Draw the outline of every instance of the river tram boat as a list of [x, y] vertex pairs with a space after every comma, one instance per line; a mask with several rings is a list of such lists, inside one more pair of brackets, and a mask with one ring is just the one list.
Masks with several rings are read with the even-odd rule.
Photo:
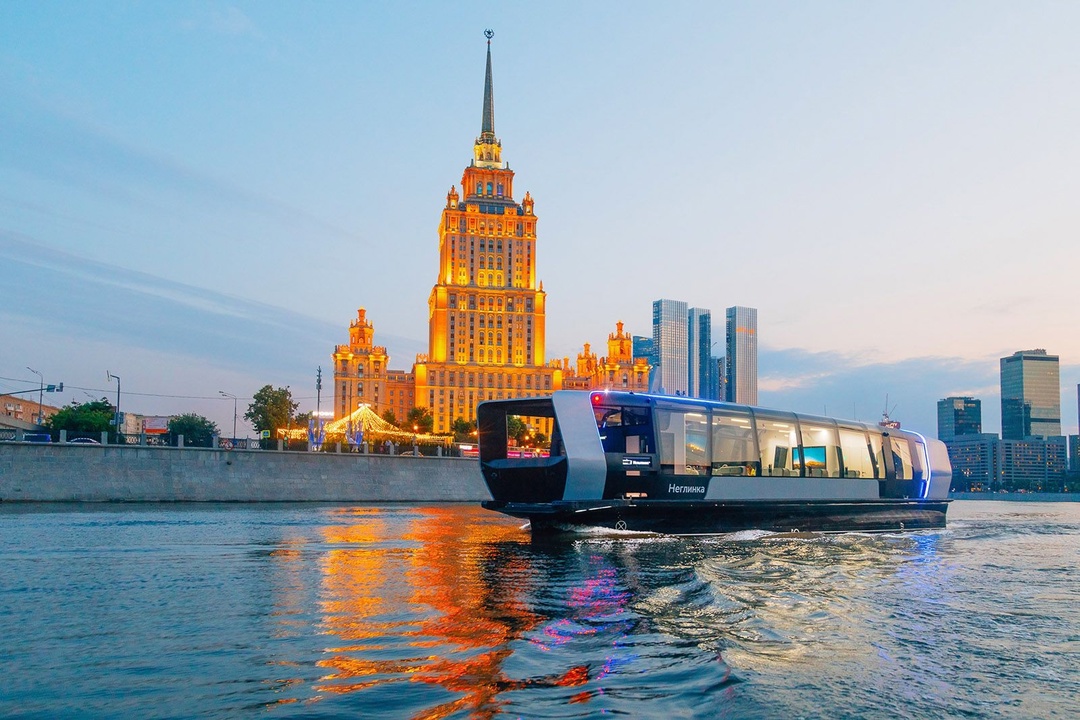
[[[487, 401], [478, 406], [479, 457], [482, 474], [493, 498], [482, 507], [529, 520], [534, 534], [587, 527], [666, 534], [712, 534], [754, 529], [782, 532], [883, 531], [944, 527], [952, 472], [944, 443], [913, 432], [857, 422], [714, 401], [616, 391], [566, 391], [548, 397]], [[508, 428], [514, 420], [551, 433], [547, 455], [532, 457], [511, 447]]]

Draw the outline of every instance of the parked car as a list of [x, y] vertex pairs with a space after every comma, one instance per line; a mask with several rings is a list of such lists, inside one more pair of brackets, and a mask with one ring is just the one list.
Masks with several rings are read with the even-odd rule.
[[74, 444], [97, 444], [101, 445], [99, 441], [92, 438], [86, 437], [77, 437], [69, 440], [68, 442]]

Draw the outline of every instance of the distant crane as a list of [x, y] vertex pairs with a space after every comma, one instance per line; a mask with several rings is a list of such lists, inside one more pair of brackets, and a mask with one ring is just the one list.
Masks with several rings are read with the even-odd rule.
[[895, 411], [896, 405], [894, 404], [890, 411], [889, 404], [889, 398], [886, 393], [885, 406], [883, 409], [882, 418], [878, 424], [881, 427], [892, 429], [900, 429], [901, 425], [900, 421], [892, 420], [890, 414]]

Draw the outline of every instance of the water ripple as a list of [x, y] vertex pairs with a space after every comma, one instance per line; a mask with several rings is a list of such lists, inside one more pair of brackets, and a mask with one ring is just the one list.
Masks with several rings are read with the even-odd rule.
[[1, 506], [0, 669], [7, 681], [0, 695], [0, 717], [201, 717], [530, 718], [655, 717], [1066, 718], [1080, 715], [1080, 514], [1076, 504], [957, 502], [946, 530], [891, 534], [778, 534], [755, 531], [696, 538], [583, 536], [569, 542], [534, 542], [515, 521], [468, 506]]

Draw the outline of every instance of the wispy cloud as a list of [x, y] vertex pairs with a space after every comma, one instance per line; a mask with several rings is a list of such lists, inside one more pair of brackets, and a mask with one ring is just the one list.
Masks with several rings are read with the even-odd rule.
[[[111, 339], [239, 370], [263, 369], [276, 372], [305, 372], [316, 363], [325, 363], [335, 344], [344, 339], [346, 328], [284, 308], [260, 303], [83, 258], [4, 232], [0, 232], [0, 296], [27, 300], [0, 306], [0, 317], [9, 316], [35, 322], [67, 338]], [[381, 334], [380, 343], [403, 349], [398, 358], [409, 364], [418, 345], [417, 341]]]

